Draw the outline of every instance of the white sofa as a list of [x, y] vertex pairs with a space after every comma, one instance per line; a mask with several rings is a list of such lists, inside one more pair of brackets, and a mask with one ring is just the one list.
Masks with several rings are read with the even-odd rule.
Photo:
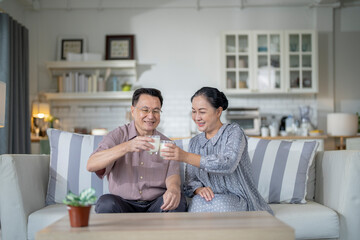
[[[315, 186], [315, 200], [304, 204], [270, 204], [276, 217], [294, 228], [297, 239], [360, 239], [360, 233], [360, 151], [333, 151], [317, 152], [314, 165], [316, 171]], [[34, 239], [36, 232], [67, 214], [66, 207], [61, 204], [45, 206], [45, 200], [49, 175], [49, 155], [0, 155], [0, 211], [2, 231], [1, 240]]]

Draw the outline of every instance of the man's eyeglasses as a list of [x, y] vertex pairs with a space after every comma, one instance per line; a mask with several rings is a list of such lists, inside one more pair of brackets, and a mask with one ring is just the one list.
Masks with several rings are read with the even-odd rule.
[[149, 114], [151, 111], [153, 115], [160, 115], [162, 111], [161, 110], [156, 108], [157, 109], [151, 109], [147, 107], [141, 107], [143, 108], [134, 107], [141, 111], [141, 113], [143, 113], [145, 115]]

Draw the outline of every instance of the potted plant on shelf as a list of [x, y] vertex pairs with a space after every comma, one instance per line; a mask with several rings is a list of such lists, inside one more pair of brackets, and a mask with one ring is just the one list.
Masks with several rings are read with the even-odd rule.
[[66, 197], [62, 202], [68, 206], [67, 208], [69, 213], [70, 223], [71, 227], [83, 227], [88, 226], [90, 210], [92, 205], [96, 202], [95, 189], [91, 188], [90, 188], [83, 190], [79, 195], [73, 194], [70, 190], [68, 193]]

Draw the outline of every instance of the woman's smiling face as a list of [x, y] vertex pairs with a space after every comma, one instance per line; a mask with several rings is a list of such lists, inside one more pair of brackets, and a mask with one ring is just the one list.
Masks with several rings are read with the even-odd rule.
[[197, 124], [199, 131], [204, 132], [211, 135], [212, 136], [214, 131], [217, 132], [220, 120], [221, 112], [222, 112], [222, 108], [220, 106], [217, 110], [211, 105], [205, 96], [200, 95], [195, 97], [194, 97], [192, 101], [192, 117], [193, 121]]

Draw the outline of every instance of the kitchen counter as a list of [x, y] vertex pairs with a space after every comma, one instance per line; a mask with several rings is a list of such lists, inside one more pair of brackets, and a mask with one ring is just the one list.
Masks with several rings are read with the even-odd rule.
[[40, 140], [48, 140], [48, 137], [47, 136], [43, 137], [32, 135], [31, 136], [31, 142], [40, 142]]
[[48, 154], [50, 153], [50, 149], [48, 137], [47, 136], [43, 137], [32, 135], [31, 136], [31, 153], [34, 154]]
[[264, 139], [271, 140], [276, 140], [295, 139], [293, 140], [298, 139], [306, 140], [317, 139], [325, 139], [329, 137], [328, 135], [310, 136], [299, 136], [293, 135], [295, 136], [282, 136], [270, 137], [255, 136], [251, 136], [251, 137]]
[[346, 144], [345, 146], [344, 140], [350, 138], [360, 138], [360, 134], [356, 134], [358, 135], [350, 136], [329, 136], [331, 135], [327, 136], [330, 138], [339, 139], [340, 142], [338, 147], [340, 151], [341, 150], [345, 150], [346, 148]]
[[329, 135], [309, 136], [281, 136], [271, 137], [251, 136], [252, 137], [259, 138], [269, 140], [315, 140], [319, 141], [319, 146], [318, 150], [320, 151], [327, 150], [342, 150], [346, 149], [346, 147], [344, 143], [344, 140], [350, 138], [360, 138], [359, 134], [352, 136], [333, 136]]

